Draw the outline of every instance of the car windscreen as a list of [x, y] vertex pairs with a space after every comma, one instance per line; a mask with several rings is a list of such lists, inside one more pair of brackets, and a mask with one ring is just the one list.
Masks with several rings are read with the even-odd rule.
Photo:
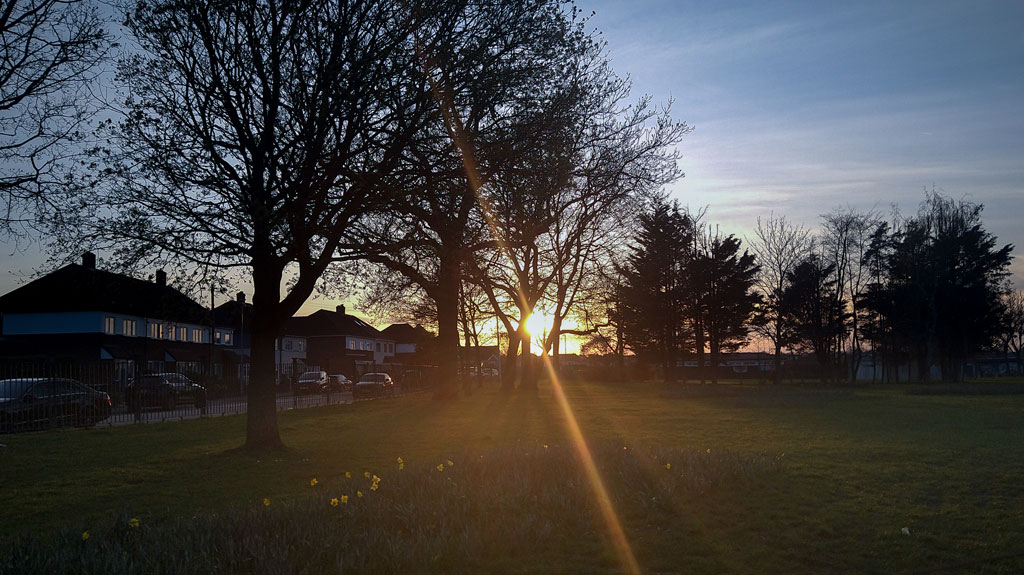
[[13, 379], [8, 380], [0, 380], [0, 399], [12, 399], [21, 397], [37, 380]]

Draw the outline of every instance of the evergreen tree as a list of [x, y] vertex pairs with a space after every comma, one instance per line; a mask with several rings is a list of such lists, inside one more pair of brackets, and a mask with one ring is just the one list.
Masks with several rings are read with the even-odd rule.
[[692, 220], [681, 210], [676, 202], [669, 204], [663, 197], [655, 198], [649, 210], [639, 215], [639, 230], [625, 264], [619, 268], [623, 286], [621, 304], [626, 345], [642, 360], [663, 366], [665, 380], [674, 381], [677, 361], [690, 346], [691, 337], [686, 324], [686, 271], [691, 261], [691, 252], [686, 248], [692, 244], [694, 231]]

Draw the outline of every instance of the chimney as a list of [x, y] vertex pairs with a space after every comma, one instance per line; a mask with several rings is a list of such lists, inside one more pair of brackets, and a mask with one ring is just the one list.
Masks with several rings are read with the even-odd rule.
[[167, 278], [166, 273], [163, 269], [156, 270], [155, 283], [160, 286], [163, 287], [167, 285]]
[[240, 291], [236, 295], [236, 302], [239, 304], [245, 304], [246, 300], [246, 296], [245, 293]]
[[346, 314], [346, 310], [345, 305], [341, 304], [337, 305], [336, 310], [338, 314], [344, 315]]
[[84, 268], [91, 269], [95, 269], [96, 263], [96, 257], [94, 253], [89, 251], [83, 252], [82, 260], [82, 264]]

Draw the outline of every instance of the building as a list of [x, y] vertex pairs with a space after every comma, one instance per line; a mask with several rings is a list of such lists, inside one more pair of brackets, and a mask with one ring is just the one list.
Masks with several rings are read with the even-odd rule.
[[335, 310], [320, 310], [310, 315], [290, 318], [286, 325], [286, 334], [305, 338], [308, 365], [316, 365], [331, 374], [339, 373], [352, 377], [365, 372], [374, 365], [392, 362], [396, 353], [396, 342], [361, 319], [347, 314], [344, 305], [338, 305]]
[[80, 264], [70, 264], [0, 297], [0, 354], [7, 362], [22, 361], [81, 363], [105, 362], [113, 366], [113, 376], [122, 382], [142, 371], [173, 371], [193, 374], [222, 375], [226, 358], [224, 350], [234, 342], [234, 330], [213, 324], [208, 310], [167, 283], [166, 272], [156, 271], [154, 282], [96, 269], [96, 255], [86, 252]]
[[413, 326], [406, 323], [393, 324], [382, 330], [381, 334], [386, 338], [395, 341], [395, 360], [402, 363], [411, 364], [430, 364], [434, 363], [432, 355], [433, 344], [435, 337], [431, 332], [419, 325]]
[[[214, 317], [217, 324], [231, 327], [236, 335], [231, 350], [237, 357], [237, 377], [244, 386], [249, 382], [251, 363], [250, 359], [251, 353], [252, 337], [253, 305], [247, 302], [244, 292], [238, 292], [235, 299], [221, 304], [214, 309]], [[286, 330], [275, 339], [275, 366], [279, 383], [289, 383], [307, 369], [307, 343], [305, 337], [289, 334]]]

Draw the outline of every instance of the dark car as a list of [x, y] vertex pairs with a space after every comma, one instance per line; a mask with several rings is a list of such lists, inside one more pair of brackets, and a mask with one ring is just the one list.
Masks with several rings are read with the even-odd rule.
[[93, 389], [75, 380], [62, 378], [22, 378], [0, 380], [0, 430], [7, 431], [72, 425], [77, 426], [90, 426], [109, 417], [111, 412], [111, 403], [108, 394]]
[[367, 373], [360, 377], [359, 381], [355, 384], [353, 392], [354, 397], [370, 397], [389, 396], [394, 393], [395, 385], [390, 375], [386, 373], [379, 372], [377, 373]]
[[302, 374], [296, 381], [293, 386], [293, 392], [297, 395], [303, 394], [322, 393], [327, 391], [328, 379], [326, 372], [322, 371], [310, 371]]
[[195, 383], [183, 374], [177, 373], [158, 373], [141, 376], [138, 380], [130, 382], [126, 390], [126, 402], [130, 410], [134, 411], [148, 407], [154, 407], [166, 410], [174, 409], [180, 405], [191, 405], [202, 410], [206, 405], [207, 397], [205, 388]]
[[353, 386], [353, 382], [343, 374], [328, 375], [328, 382], [326, 386], [326, 391], [334, 393], [335, 392], [342, 392], [351, 391]]

